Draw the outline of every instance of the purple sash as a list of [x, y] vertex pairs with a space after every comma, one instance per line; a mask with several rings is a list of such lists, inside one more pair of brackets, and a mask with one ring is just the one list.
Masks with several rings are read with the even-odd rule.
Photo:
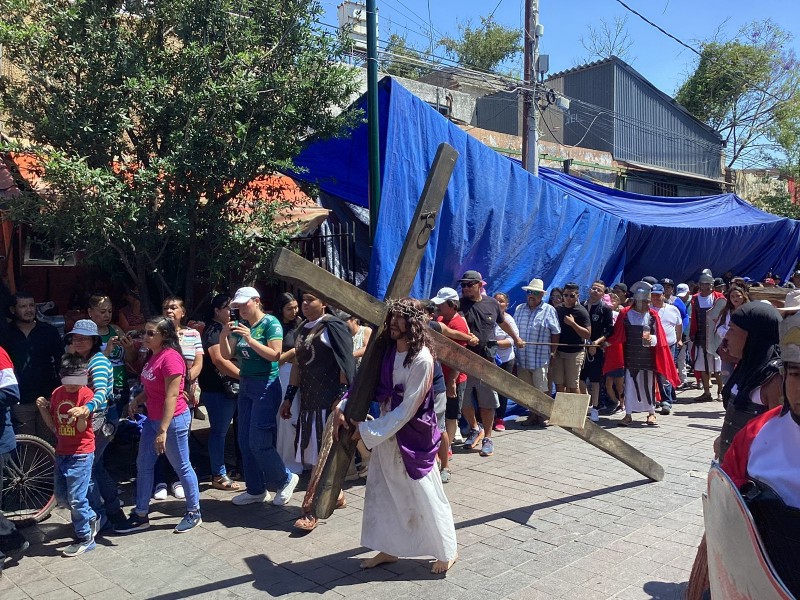
[[[397, 443], [408, 474], [413, 480], [418, 480], [426, 476], [433, 468], [440, 444], [441, 436], [434, 411], [434, 393], [431, 385], [428, 390], [425, 399], [413, 417], [396, 434]], [[376, 400], [383, 404], [388, 398], [392, 410], [396, 409], [403, 401], [404, 385], [393, 385], [393, 369], [397, 346], [393, 346], [385, 355], [382, 363], [380, 380], [376, 392]]]

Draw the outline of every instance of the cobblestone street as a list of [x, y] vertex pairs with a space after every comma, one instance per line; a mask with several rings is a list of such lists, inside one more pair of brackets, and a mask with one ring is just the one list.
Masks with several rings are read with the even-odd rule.
[[[183, 512], [183, 501], [154, 502], [150, 530], [126, 536], [99, 536], [97, 549], [76, 559], [63, 558], [59, 551], [69, 542], [72, 531], [66, 511], [59, 509], [38, 527], [24, 530], [32, 546], [19, 562], [8, 560], [0, 582], [2, 600], [91, 598], [176, 600], [180, 598], [239, 598], [260, 597], [394, 599], [529, 599], [680, 598], [703, 530], [701, 497], [715, 437], [722, 423], [721, 403], [689, 404], [693, 392], [682, 393], [671, 416], [659, 416], [659, 428], [646, 427], [641, 413], [630, 428], [614, 427], [621, 415], [601, 418], [600, 424], [648, 454], [665, 467], [665, 480], [650, 484], [632, 470], [559, 428], [526, 429], [510, 422], [505, 433], [496, 433], [495, 455], [489, 459], [457, 452], [452, 462], [453, 480], [444, 487], [455, 514], [460, 558], [446, 577], [430, 575], [426, 559], [408, 559], [367, 571], [359, 569], [359, 557], [372, 553], [359, 545], [364, 488], [359, 482], [348, 482], [347, 506], [308, 535], [296, 535], [290, 527], [299, 514], [304, 479], [289, 506], [232, 506], [228, 495], [201, 482], [203, 526], [183, 536], [171, 531]], [[127, 507], [132, 499], [132, 484], [124, 485]]]

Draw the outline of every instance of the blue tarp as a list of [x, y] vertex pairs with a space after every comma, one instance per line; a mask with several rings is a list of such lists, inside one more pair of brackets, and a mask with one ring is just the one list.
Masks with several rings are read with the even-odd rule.
[[[517, 301], [523, 296], [519, 288], [535, 276], [543, 279], [548, 287], [575, 281], [586, 287], [597, 277], [609, 283], [620, 280], [631, 283], [646, 275], [684, 280], [695, 276], [705, 267], [717, 274], [730, 270], [739, 275], [759, 278], [769, 271], [785, 276], [793, 269], [800, 250], [800, 223], [761, 212], [733, 194], [688, 198], [666, 198], [643, 196], [606, 188], [544, 168], [538, 178], [470, 136], [388, 76], [379, 83], [381, 138], [381, 203], [375, 242], [369, 261], [368, 292], [383, 298], [438, 145], [447, 141], [460, 154], [411, 295], [428, 298], [441, 286], [452, 286], [466, 269], [477, 269], [485, 276], [490, 291], [508, 290]], [[366, 122], [353, 129], [351, 137], [312, 142], [294, 162], [299, 168], [294, 177], [320, 186], [326, 201], [368, 207], [368, 147]], [[362, 97], [357, 104], [366, 111], [366, 99]]]

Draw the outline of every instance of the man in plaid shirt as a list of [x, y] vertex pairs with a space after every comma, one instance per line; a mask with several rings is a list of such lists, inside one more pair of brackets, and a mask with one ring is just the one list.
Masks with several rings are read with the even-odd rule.
[[[548, 368], [550, 359], [555, 351], [561, 331], [557, 314], [553, 306], [543, 301], [545, 292], [543, 280], [534, 278], [528, 285], [521, 288], [527, 292], [527, 302], [517, 306], [513, 315], [518, 327], [520, 336], [526, 343], [523, 348], [517, 348], [517, 373], [519, 378], [549, 395], [548, 382]], [[523, 424], [527, 425], [546, 424], [548, 423], [532, 413]]]

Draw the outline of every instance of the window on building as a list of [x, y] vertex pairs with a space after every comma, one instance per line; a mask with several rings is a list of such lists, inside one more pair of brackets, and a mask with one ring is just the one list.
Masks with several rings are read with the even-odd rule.
[[663, 182], [653, 182], [653, 196], [672, 197], [677, 197], [678, 193], [677, 186], [676, 184], [667, 183]]

